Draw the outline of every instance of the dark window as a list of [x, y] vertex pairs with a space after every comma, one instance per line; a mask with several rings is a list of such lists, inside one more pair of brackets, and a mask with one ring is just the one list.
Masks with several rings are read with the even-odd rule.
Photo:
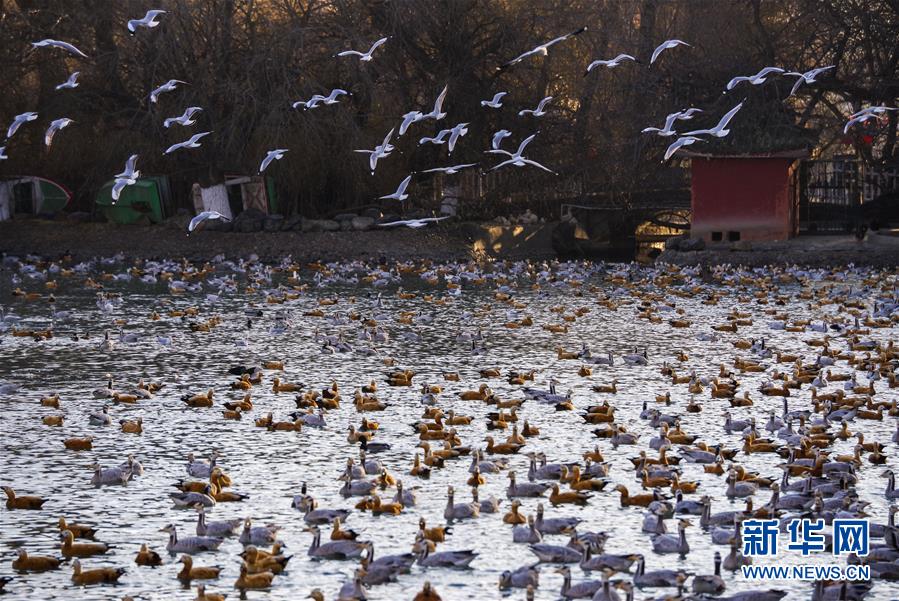
[[721, 232], [711, 232], [711, 240], [714, 241], [721, 241], [723, 237]]
[[732, 242], [739, 241], [740, 239], [740, 232], [736, 231], [729, 231], [727, 234], [727, 239]]

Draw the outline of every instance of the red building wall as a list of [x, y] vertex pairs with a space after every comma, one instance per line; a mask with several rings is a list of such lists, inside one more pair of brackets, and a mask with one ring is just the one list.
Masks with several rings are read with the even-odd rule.
[[711, 242], [714, 233], [720, 232], [724, 241], [735, 238], [734, 233], [739, 233], [739, 240], [781, 240], [793, 236], [795, 220], [794, 194], [791, 186], [793, 158], [779, 158], [757, 157], [709, 158], [693, 157], [691, 171], [692, 205], [691, 235]]

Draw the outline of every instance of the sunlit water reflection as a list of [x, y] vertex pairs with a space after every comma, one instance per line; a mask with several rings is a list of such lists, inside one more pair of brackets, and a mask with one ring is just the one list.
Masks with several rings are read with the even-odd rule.
[[[182, 588], [174, 576], [181, 566], [165, 552], [164, 525], [174, 522], [182, 535], [194, 534], [195, 512], [174, 510], [168, 496], [174, 482], [187, 477], [185, 455], [190, 452], [206, 457], [216, 448], [236, 491], [251, 495], [243, 503], [220, 503], [210, 513], [210, 520], [250, 516], [257, 522], [281, 524], [281, 538], [295, 558], [269, 592], [248, 592], [248, 598], [299, 599], [318, 586], [330, 600], [354, 572], [352, 562], [312, 561], [305, 555], [311, 536], [290, 501], [305, 480], [322, 507], [352, 507], [358, 499], [342, 499], [336, 478], [357, 449], [346, 442], [346, 427], [362, 419], [349, 402], [350, 391], [374, 378], [388, 411], [368, 415], [382, 424], [376, 438], [393, 446], [378, 457], [418, 495], [419, 505], [394, 518], [353, 511], [346, 525], [376, 543], [378, 554], [409, 552], [422, 515], [431, 524], [442, 523], [447, 484], [455, 485], [458, 503], [468, 499], [468, 459], [452, 462], [423, 481], [408, 475], [418, 440], [411, 426], [422, 414], [418, 387], [425, 382], [445, 385], [439, 406], [476, 417], [472, 425], [458, 427], [464, 445], [483, 446], [486, 414], [495, 407], [457, 399], [458, 391], [478, 387], [481, 368], [536, 370], [538, 387], [555, 377], [560, 391], [571, 390], [578, 409], [606, 399], [616, 407], [616, 421], [641, 436], [640, 447], [618, 447], [595, 438], [577, 411], [555, 411], [553, 407], [527, 401], [518, 414], [542, 430], [527, 448], [545, 452], [551, 461], [577, 461], [598, 442], [612, 466], [611, 479], [641, 493], [628, 459], [656, 433], [639, 415], [643, 401], [681, 417], [683, 430], [734, 449], [743, 446], [739, 434], [726, 434], [722, 427], [727, 401], [699, 394], [705, 410], [697, 414], [684, 412], [691, 394], [660, 374], [660, 366], [684, 349], [691, 358], [677, 370], [711, 376], [747, 352], [734, 349], [733, 340], [766, 337], [769, 346], [813, 360], [815, 349], [805, 343], [821, 334], [770, 330], [767, 305], [744, 302], [733, 288], [708, 283], [704, 292], [691, 297], [667, 296], [694, 324], [689, 328], [671, 328], [666, 312], [660, 324], [636, 318], [636, 299], [598, 268], [581, 286], [545, 283], [535, 290], [530, 278], [519, 278], [512, 296], [527, 307], [509, 317], [510, 306], [494, 297], [494, 285], [463, 284], [463, 293], [442, 305], [424, 300], [424, 293], [445, 297], [446, 285], [431, 286], [408, 274], [402, 284], [418, 296], [400, 299], [393, 284], [377, 290], [366, 284], [315, 286], [284, 304], [266, 304], [264, 292], [228, 292], [212, 303], [205, 296], [213, 289], [171, 295], [165, 283], [103, 282], [108, 291], [122, 293], [122, 303], [106, 314], [98, 309], [94, 291], [82, 286], [83, 276], [57, 277], [55, 310], [72, 310], [71, 317], [57, 323], [53, 339], [38, 342], [5, 334], [0, 345], [0, 379], [21, 385], [21, 391], [0, 397], [2, 436], [0, 480], [24, 494], [39, 494], [49, 499], [41, 511], [0, 511], [0, 575], [12, 575], [10, 561], [19, 547], [50, 554], [58, 547], [58, 516], [99, 526], [98, 539], [116, 545], [107, 555], [82, 561], [86, 566], [123, 566], [128, 569], [119, 586], [72, 587], [68, 562], [60, 571], [15, 576], [6, 599], [110, 599], [128, 595], [145, 599], [193, 599], [196, 593]], [[514, 544], [501, 513], [455, 524], [444, 550], [474, 548], [479, 554], [470, 572], [415, 568], [396, 583], [370, 588], [371, 599], [411, 599], [427, 578], [445, 599], [496, 599], [499, 573], [536, 561], [526, 545]], [[240, 422], [223, 420], [220, 403], [243, 395], [228, 389], [228, 367], [284, 358], [284, 380], [321, 388], [336, 379], [345, 395], [342, 407], [327, 414], [327, 428], [273, 433], [254, 426], [253, 419], [270, 411], [280, 420], [295, 410], [294, 395], [271, 392], [272, 371], [252, 392], [255, 409]], [[715, 549], [698, 524], [687, 530], [692, 551], [684, 558], [653, 554], [639, 508], [622, 509], [611, 485], [583, 507], [548, 507], [547, 514], [581, 516], [584, 530], [608, 531], [607, 553], [644, 553], [649, 569], [682, 567], [696, 573], [710, 573]], [[329, 316], [386, 314], [390, 341], [375, 344], [379, 355], [323, 354], [315, 333], [337, 333], [356, 346], [360, 322], [303, 316], [324, 297], [340, 299], [336, 305], [320, 307]], [[90, 393], [103, 385], [110, 372], [118, 389], [127, 389], [140, 378], [168, 384], [155, 398], [132, 405], [111, 405], [113, 427], [91, 427], [86, 416], [104, 405]], [[13, 299], [9, 268], [0, 277], [0, 299], [22, 319], [18, 327], [46, 328], [51, 310], [41, 280], [26, 280], [22, 288], [44, 292], [42, 300]], [[585, 343], [595, 354], [648, 349], [648, 366], [596, 366], [592, 377], [578, 377], [578, 360], [559, 360], [555, 348], [578, 349]], [[146, 473], [123, 487], [92, 488], [90, 466], [95, 460], [107, 467], [121, 463], [130, 452], [142, 462]], [[883, 467], [863, 464], [857, 489], [874, 521], [886, 522]], [[199, 555], [196, 563], [224, 565], [221, 579], [207, 583], [210, 590], [229, 591], [238, 574], [240, 543], [232, 537], [214, 554]], [[769, 409], [781, 412], [781, 398], [761, 396], [757, 390], [766, 374], [749, 373], [736, 376], [756, 406], [731, 410], [736, 419], [756, 415], [762, 425]], [[723, 477], [705, 473], [700, 465], [685, 464], [681, 479], [701, 481], [699, 493], [713, 496], [713, 512], [744, 506], [726, 499]], [[798, 283], [778, 287], [790, 300], [776, 308], [794, 319], [820, 318], [836, 306], [815, 307], [797, 298]], [[696, 339], [735, 309], [752, 313], [754, 324], [705, 343]], [[855, 421], [851, 428], [885, 444], [892, 465], [894, 417], [878, 421]], [[185, 320], [167, 317], [168, 310], [200, 306], [200, 320], [220, 314], [224, 321], [210, 332], [191, 332]], [[412, 389], [384, 385], [386, 356], [417, 372]], [[781, 458], [768, 454], [739, 455], [737, 460], [751, 470], [779, 479]], [[179, 400], [182, 394], [216, 389], [217, 408], [192, 410]], [[103, 351], [97, 347], [106, 328], [117, 339], [118, 322], [142, 339]], [[136, 567], [133, 557], [143, 541], [164, 555], [166, 564], [157, 568]], [[557, 599], [562, 577], [545, 565], [536, 598]], [[556, 307], [591, 309], [558, 334], [539, 326], [563, 323]], [[506, 475], [489, 476], [479, 495], [501, 497], [506, 512]], [[485, 336], [486, 355], [476, 355], [455, 336], [480, 329]], [[520, 388], [501, 378], [488, 381], [501, 398], [521, 398]], [[93, 451], [67, 451], [63, 438], [93, 435]], [[809, 584], [778, 582], [790, 599], [809, 597]], [[242, 348], [234, 342], [245, 339], [245, 311], [251, 301], [261, 310]], [[142, 416], [143, 435], [122, 434], [115, 423]], [[869, 598], [896, 598], [899, 587], [878, 581]], [[53, 390], [62, 396], [62, 411], [39, 406], [38, 399]], [[403, 310], [434, 318], [426, 323], [400, 324], [396, 319]], [[535, 326], [512, 329], [502, 326], [509, 318], [533, 315]], [[728, 574], [728, 592], [763, 586]], [[272, 333], [278, 311], [289, 311], [291, 326], [282, 333]], [[615, 311], [596, 303], [599, 294], [611, 294], [625, 302]], [[63, 428], [44, 427], [41, 417], [61, 413], [66, 417]], [[596, 394], [590, 387], [618, 380], [618, 394]], [[807, 387], [790, 398], [791, 408], [809, 407]], [[520, 480], [526, 480], [527, 458], [511, 456]], [[719, 305], [703, 305], [702, 296], [713, 289], [723, 294]], [[895, 329], [883, 328], [869, 334], [874, 341], [888, 342]], [[854, 440], [836, 442], [833, 452], [851, 454]], [[656, 405], [653, 398], [670, 390], [672, 406]], [[443, 382], [442, 371], [459, 371], [461, 382]], [[667, 292], [643, 282], [634, 293]], [[524, 498], [522, 513], [533, 513], [538, 501]], [[157, 343], [157, 334], [175, 338], [168, 348]], [[545, 542], [565, 544], [567, 536], [547, 536]], [[127, 266], [110, 264], [102, 269], [121, 274]], [[756, 507], [767, 502], [769, 491], [756, 494]], [[895, 398], [884, 382], [878, 398]], [[375, 307], [374, 295], [383, 292], [383, 308]], [[862, 300], [870, 305], [878, 291], [872, 290]], [[574, 582], [586, 576], [573, 565]], [[406, 340], [408, 332], [420, 334], [420, 341]], [[162, 319], [150, 322], [151, 311], [158, 311]], [[780, 563], [801, 561], [788, 554]], [[845, 361], [833, 369], [847, 372]]]

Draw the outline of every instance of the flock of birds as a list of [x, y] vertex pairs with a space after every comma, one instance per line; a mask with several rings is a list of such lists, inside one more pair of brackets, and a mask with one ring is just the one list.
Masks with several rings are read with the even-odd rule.
[[[679, 121], [691, 119], [702, 110], [693, 108], [669, 114], [662, 128], [648, 127], [642, 131], [663, 136], [678, 136], [665, 150], [663, 161], [667, 161], [682, 148], [712, 138], [721, 138], [729, 135], [728, 124], [743, 106], [741, 102], [724, 114], [714, 127], [679, 133], [672, 128]], [[374, 150], [358, 149], [353, 152], [367, 154], [372, 175], [379, 161], [389, 156], [395, 148], [391, 142], [396, 131], [397, 137], [404, 135], [413, 124], [428, 121], [439, 122], [448, 116], [442, 109], [449, 89], [444, 86], [429, 113], [415, 110], [405, 113], [398, 128], [392, 128]], [[836, 67], [830, 65], [803, 72], [789, 72], [779, 67], [765, 67], [754, 75], [733, 77], [728, 83], [725, 91], [731, 91], [744, 82], [758, 86], [773, 76], [797, 77], [789, 95], [795, 94], [801, 86], [813, 84], [819, 76]], [[553, 170], [523, 155], [524, 148], [536, 135], [527, 136], [514, 153], [500, 147], [504, 138], [513, 135], [503, 128], [492, 136], [491, 148], [485, 152], [507, 157], [489, 171], [511, 166], [537, 168], [555, 175]], [[534, 57], [547, 55], [552, 47], [571, 39], [586, 31], [586, 26], [545, 42], [523, 53], [498, 68], [504, 70]], [[468, 123], [459, 123], [451, 128], [439, 130], [436, 135], [421, 137], [419, 144], [446, 145], [449, 157], [460, 138], [468, 133]], [[327, 95], [315, 94], [308, 99], [291, 103], [294, 109], [311, 110], [323, 106], [338, 104], [340, 97], [351, 95], [346, 89], [335, 88]], [[135, 169], [137, 155], [131, 155], [123, 172], [115, 175], [111, 194], [114, 203], [126, 187], [134, 184], [140, 174]], [[128, 20], [127, 29], [132, 36], [142, 29], [152, 29], [158, 27], [165, 10], [149, 10], [143, 18]], [[896, 108], [884, 106], [872, 106], [853, 113], [845, 126], [845, 132], [851, 127]], [[348, 50], [337, 53], [337, 58], [354, 57], [364, 64], [374, 60], [375, 52], [389, 41], [389, 37], [378, 39], [367, 51]], [[594, 60], [587, 66], [585, 76], [599, 67], [613, 69], [628, 61], [638, 63], [642, 61], [631, 55], [622, 53], [611, 59]], [[186, 127], [193, 126], [202, 107], [187, 107], [181, 116], [165, 118], [165, 128], [175, 125]], [[75, 57], [88, 58], [86, 54], [68, 42], [50, 39], [32, 43], [34, 47], [60, 49]], [[214, 132], [205, 131], [192, 134], [187, 140], [170, 145], [165, 151], [165, 155], [201, 146], [201, 140]], [[173, 92], [188, 82], [171, 79], [149, 92], [149, 104], [156, 105], [161, 95]], [[692, 47], [688, 42], [671, 38], [656, 46], [649, 60], [650, 67], [666, 52], [678, 47]], [[45, 134], [45, 144], [49, 149], [55, 134], [75, 122], [68, 118], [59, 118], [52, 121]], [[7, 142], [21, 126], [39, 118], [36, 112], [29, 111], [16, 116], [7, 131]], [[553, 97], [548, 96], [541, 99], [535, 108], [520, 110], [517, 116], [536, 118], [544, 116]], [[480, 165], [476, 162], [429, 169], [421, 172], [452, 175]], [[274, 161], [283, 159], [289, 148], [277, 148], [266, 153], [259, 166], [259, 173], [264, 172]], [[491, 99], [481, 101], [481, 106], [490, 109], [500, 109], [506, 92], [496, 92]], [[79, 72], [73, 72], [66, 81], [56, 86], [57, 91], [77, 88]], [[226, 219], [220, 212], [203, 212], [201, 220], [192, 223], [191, 232], [209, 219]], [[396, 191], [379, 198], [405, 200], [408, 176]], [[384, 226], [407, 225], [419, 227], [428, 223], [414, 220], [395, 222]], [[0, 148], [0, 159], [6, 159], [5, 146]]]
[[[328, 448], [329, 475], [305, 474], [302, 463], [290, 468], [294, 489], [292, 504], [299, 524], [263, 524], [252, 516], [212, 519], [268, 489], [237, 492], [227, 450], [200, 459], [187, 447], [181, 479], [165, 492], [173, 506], [158, 537], [115, 549], [98, 539], [110, 525], [88, 523], [69, 508], [67, 494], [34, 495], [40, 474], [4, 470], [6, 505], [26, 532], [59, 528], [59, 543], [52, 552], [40, 537], [26, 536], [10, 564], [17, 575], [0, 579], [12, 592], [28, 585], [32, 573], [69, 569], [73, 586], [114, 584], [133, 570], [159, 570], [197, 588], [197, 601], [224, 599], [211, 589], [222, 579], [223, 546], [232, 538], [241, 544], [236, 590], [275, 590], [318, 565], [350, 565], [352, 575], [335, 594], [342, 601], [378, 598], [378, 587], [423, 573], [446, 577], [446, 569], [475, 571], [497, 544], [527, 547], [534, 559], [499, 573], [498, 589], [535, 598], [547, 567], [561, 575], [561, 599], [632, 600], [637, 591], [664, 591], [658, 599], [779, 600], [788, 592], [752, 586], [728, 575], [752, 560], [741, 553], [740, 524], [750, 518], [779, 518], [783, 530], [795, 516], [826, 520], [882, 513], [899, 495], [892, 472], [884, 470], [899, 436], [897, 400], [899, 349], [894, 343], [899, 311], [895, 273], [856, 268], [826, 270], [648, 267], [561, 262], [434, 265], [429, 262], [297, 264], [288, 258], [273, 266], [251, 259], [197, 264], [173, 260], [124, 262], [121, 256], [92, 261], [5, 258], [13, 289], [13, 308], [0, 314], [0, 347], [43, 358], [54, 338], [64, 336], [112, 360], [124, 348], [205, 346], [248, 321], [226, 357], [253, 357], [252, 362], [219, 365], [219, 383], [204, 391], [188, 380], [158, 376], [129, 385], [117, 374], [97, 390], [57, 394], [24, 382], [0, 383], [0, 396], [29, 408], [19, 427], [39, 431], [62, 463], [73, 456], [93, 458], [89, 489], [63, 489], [102, 506], [109, 486], [148, 487], [144, 475], [173, 460], [140, 443], [147, 430], [165, 430], [167, 417], [184, 411], [201, 431], [221, 419], [241, 440], [268, 435], [280, 452], [299, 443]], [[848, 559], [871, 567], [872, 582], [816, 582], [811, 597], [816, 600], [864, 599], [876, 582], [899, 579], [899, 537], [891, 504], [886, 522], [872, 521], [870, 555]], [[92, 335], [66, 326], [77, 309], [58, 310], [84, 292], [97, 295], [97, 319], [120, 326], [119, 334]], [[654, 341], [652, 349], [591, 350], [609, 344], [591, 327], [622, 319]], [[433, 332], [441, 332], [454, 356], [470, 356], [474, 362], [418, 369], [416, 351]], [[379, 554], [392, 520], [418, 525], [405, 553]], [[711, 566], [655, 567], [669, 555], [688, 562], [693, 548], [722, 545]], [[318, 386], [295, 380], [320, 361], [353, 374]], [[95, 458], [113, 437], [140, 449], [113, 466], [102, 466]], [[118, 318], [129, 303], [143, 306], [150, 290], [160, 301], [144, 320]], [[311, 341], [313, 350], [302, 357], [270, 355], [295, 337]], [[302, 559], [280, 537], [300, 527], [310, 538]], [[415, 601], [465, 597], [425, 582]], [[456, 540], [455, 533], [478, 521], [491, 533]], [[118, 561], [131, 552], [136, 568], [95, 564], [108, 557]], [[631, 515], [642, 521], [642, 534], [622, 526]], [[449, 485], [422, 493], [432, 478]], [[48, 309], [52, 326], [37, 326]], [[349, 285], [357, 296], [335, 296]], [[556, 390], [564, 382], [579, 392]], [[265, 340], [265, 354], [251, 352]], [[164, 407], [153, 419], [147, 408]]]

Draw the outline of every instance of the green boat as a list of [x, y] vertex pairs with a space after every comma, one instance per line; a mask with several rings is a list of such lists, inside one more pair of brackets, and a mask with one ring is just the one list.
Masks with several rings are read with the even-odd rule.
[[135, 184], [125, 187], [122, 191], [118, 200], [114, 204], [111, 194], [114, 181], [107, 182], [99, 191], [96, 198], [96, 204], [109, 222], [120, 224], [133, 224], [145, 217], [152, 223], [160, 223], [170, 215], [170, 200], [171, 196], [167, 177], [141, 177]]

